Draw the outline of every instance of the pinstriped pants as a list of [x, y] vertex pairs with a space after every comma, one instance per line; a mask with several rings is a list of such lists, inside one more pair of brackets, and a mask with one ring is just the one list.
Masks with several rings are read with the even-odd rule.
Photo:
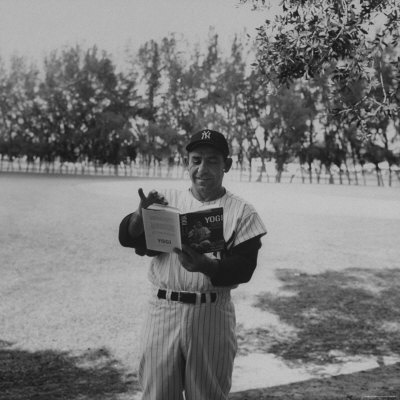
[[200, 400], [219, 400], [228, 399], [234, 360], [237, 348], [235, 329], [236, 321], [234, 307], [228, 291], [218, 295], [216, 303], [190, 304], [185, 304], [174, 301], [155, 298], [151, 300], [142, 336], [143, 353], [139, 368], [139, 378], [143, 392], [142, 400]]

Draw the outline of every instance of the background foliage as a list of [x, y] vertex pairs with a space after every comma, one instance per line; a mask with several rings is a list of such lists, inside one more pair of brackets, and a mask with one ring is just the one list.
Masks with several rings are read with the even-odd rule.
[[[393, 171], [398, 173], [400, 161], [399, 112], [399, 7], [394, 0], [323, 0], [283, 0], [281, 13], [272, 21], [266, 19], [265, 25], [259, 28], [256, 47], [246, 38], [237, 36], [232, 41], [230, 52], [225, 53], [220, 50], [217, 35], [211, 31], [205, 48], [184, 46], [172, 35], [158, 42], [148, 41], [137, 52], [127, 51], [127, 67], [118, 71], [110, 55], [97, 48], [67, 47], [47, 55], [40, 66], [31, 64], [23, 57], [14, 56], [9, 60], [0, 60], [0, 148], [1, 160], [23, 159], [47, 169], [53, 162], [90, 164], [102, 169], [105, 165], [121, 166], [134, 163], [175, 165], [181, 163], [184, 153], [184, 144], [190, 134], [206, 126], [226, 133], [238, 169], [250, 166], [255, 158], [261, 163], [261, 175], [267, 162], [275, 162], [277, 182], [288, 163], [298, 161], [311, 180], [325, 171], [333, 178], [333, 170], [350, 179], [350, 170], [355, 171], [355, 183], [367, 163], [375, 165], [378, 183], [382, 185], [381, 166], [388, 169], [390, 185]], [[258, 7], [264, 1], [252, 1]]]

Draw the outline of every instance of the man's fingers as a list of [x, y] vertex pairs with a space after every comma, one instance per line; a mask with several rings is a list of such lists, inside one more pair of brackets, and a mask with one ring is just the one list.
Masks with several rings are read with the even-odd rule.
[[168, 204], [168, 201], [163, 197], [165, 196], [160, 196], [160, 198], [161, 204], [166, 205]]
[[176, 248], [173, 248], [173, 252], [177, 254], [178, 256], [182, 254], [182, 250], [178, 248], [174, 247]]
[[168, 204], [168, 202], [163, 195], [159, 193], [155, 190], [151, 190], [148, 194], [147, 197], [144, 193], [142, 188], [138, 188], [138, 192], [141, 202], [141, 207], [146, 208], [150, 205], [154, 203], [156, 203], [166, 205]]
[[199, 254], [196, 251], [189, 246], [185, 244], [182, 245], [182, 250], [184, 253], [192, 258], [196, 257]]
[[176, 253], [182, 262], [183, 260], [187, 261], [191, 261], [192, 258], [190, 253], [186, 251], [185, 250], [185, 244], [184, 246], [183, 244], [182, 249], [176, 248], [173, 249], [174, 253]]

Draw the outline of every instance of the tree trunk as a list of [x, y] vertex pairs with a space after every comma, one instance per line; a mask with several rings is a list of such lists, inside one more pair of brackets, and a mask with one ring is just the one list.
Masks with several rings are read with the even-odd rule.
[[381, 171], [378, 165], [376, 163], [375, 167], [376, 171], [377, 181], [378, 186], [384, 186], [383, 179], [381, 173]]
[[261, 157], [261, 161], [262, 165], [261, 166], [260, 173], [256, 181], [258, 182], [262, 182], [262, 178], [263, 172], [265, 172], [266, 171], [265, 162], [263, 157]]
[[281, 183], [283, 168], [283, 163], [281, 162], [277, 162], [276, 166], [277, 174], [276, 172], [275, 182], [277, 183]]
[[302, 164], [300, 164], [300, 170], [301, 180], [304, 185], [305, 182], [304, 169]]
[[361, 170], [363, 179], [364, 186], [366, 186], [366, 179], [364, 166], [362, 166], [362, 172]]

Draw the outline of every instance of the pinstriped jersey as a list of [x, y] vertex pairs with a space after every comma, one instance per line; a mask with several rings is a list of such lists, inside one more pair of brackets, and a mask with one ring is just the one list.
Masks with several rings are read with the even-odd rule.
[[[266, 234], [266, 229], [263, 222], [252, 205], [248, 203], [244, 200], [228, 191], [221, 197], [215, 200], [207, 202], [200, 202], [193, 196], [190, 190], [184, 191], [173, 189], [169, 189], [159, 192], [164, 195], [170, 206], [176, 207], [183, 213], [198, 210], [205, 206], [214, 205], [217, 207], [223, 207], [224, 212], [223, 223], [225, 246], [228, 249], [257, 236]], [[155, 287], [177, 291], [205, 292], [223, 290], [228, 288], [219, 288], [213, 286], [208, 276], [198, 272], [190, 272], [183, 268], [179, 261], [178, 256], [174, 253], [162, 253], [152, 259], [149, 272], [149, 280]], [[217, 258], [221, 258], [221, 253], [210, 254], [209, 252], [208, 256]]]

